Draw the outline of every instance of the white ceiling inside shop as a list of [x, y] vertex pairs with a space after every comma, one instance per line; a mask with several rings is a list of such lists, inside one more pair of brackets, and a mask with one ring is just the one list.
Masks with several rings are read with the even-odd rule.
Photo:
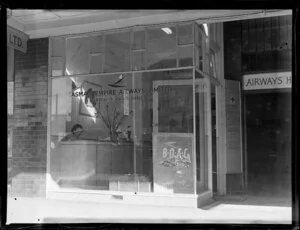
[[200, 22], [207, 22], [225, 20], [236, 20], [240, 18], [262, 17], [268, 13], [271, 17], [273, 13], [291, 14], [291, 11], [287, 10], [267, 10], [269, 11], [261, 10], [33, 10], [19, 9], [17, 10], [12, 10], [11, 15], [8, 19], [8, 25], [29, 34], [30, 38], [35, 38], [53, 36], [76, 33], [83, 33], [109, 29], [140, 25], [146, 25], [160, 23], [193, 20], [197, 20]]

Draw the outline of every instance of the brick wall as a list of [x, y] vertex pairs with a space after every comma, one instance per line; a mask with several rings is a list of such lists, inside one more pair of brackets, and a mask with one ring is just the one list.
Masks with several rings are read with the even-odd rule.
[[11, 181], [10, 196], [45, 196], [46, 168], [47, 144], [47, 117], [48, 69], [48, 38], [42, 39], [34, 39], [28, 41], [28, 49], [26, 54], [15, 50], [15, 75], [14, 98], [13, 131], [12, 157], [11, 162], [12, 169], [9, 175], [9, 183]]

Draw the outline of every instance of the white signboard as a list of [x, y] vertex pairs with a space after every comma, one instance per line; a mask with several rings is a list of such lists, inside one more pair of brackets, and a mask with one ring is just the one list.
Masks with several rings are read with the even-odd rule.
[[27, 41], [29, 38], [30, 37], [26, 34], [13, 28], [8, 26], [7, 29], [7, 45], [11, 47], [21, 51], [22, 52], [26, 53], [27, 49]]
[[257, 74], [244, 75], [243, 78], [243, 89], [246, 90], [255, 90], [268, 89], [287, 88], [291, 88], [292, 84], [292, 73], [290, 72], [281, 72], [277, 73], [273, 73]]
[[7, 85], [7, 95], [8, 111], [8, 115], [12, 115], [13, 113], [13, 102], [14, 86], [14, 82], [8, 82]]

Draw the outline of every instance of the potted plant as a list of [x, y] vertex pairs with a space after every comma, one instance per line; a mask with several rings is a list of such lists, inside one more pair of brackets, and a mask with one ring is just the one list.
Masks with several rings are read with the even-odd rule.
[[104, 161], [98, 163], [98, 167], [102, 167], [108, 170], [107, 165], [110, 165], [110, 170], [104, 173], [101, 168], [102, 173], [109, 175], [109, 183], [112, 183], [112, 178], [127, 174], [132, 174], [134, 170], [133, 167], [133, 152], [134, 154], [133, 144], [131, 136], [131, 126], [129, 126], [127, 121], [132, 113], [130, 110], [127, 114], [125, 114], [119, 110], [121, 105], [113, 101], [104, 105], [101, 110], [98, 108], [98, 116], [102, 121], [108, 132], [109, 136], [105, 141], [100, 141], [98, 145], [99, 151], [97, 154], [102, 154], [101, 159], [107, 159]]
[[[131, 137], [131, 126], [128, 121], [133, 111], [122, 111], [125, 101], [118, 97], [112, 98], [107, 98], [100, 103], [96, 99], [96, 94], [91, 90], [86, 91], [85, 104], [91, 104], [95, 109], [96, 113], [96, 117], [100, 118], [108, 133], [109, 137], [103, 140], [99, 138], [99, 141], [97, 145], [97, 158], [102, 160], [97, 160], [97, 171], [101, 174], [99, 178], [103, 178], [99, 184], [107, 184], [112, 191], [115, 185], [119, 179], [133, 174], [134, 173], [133, 158], [134, 151], [132, 138]], [[127, 184], [131, 182], [125, 181], [121, 183]]]
[[[111, 142], [116, 143], [120, 143], [121, 140], [120, 135], [125, 131], [126, 137], [127, 142], [131, 142], [131, 129], [130, 131], [131, 126], [127, 126], [126, 130], [123, 130], [122, 129], [122, 123], [129, 117], [132, 112], [131, 110], [128, 115], [121, 114], [118, 109], [114, 106], [109, 106], [109, 104], [106, 104], [104, 113], [103, 113], [99, 110], [98, 109], [98, 113], [102, 120], [109, 133], [110, 139]], [[124, 143], [124, 139], [123, 137], [123, 141]]]

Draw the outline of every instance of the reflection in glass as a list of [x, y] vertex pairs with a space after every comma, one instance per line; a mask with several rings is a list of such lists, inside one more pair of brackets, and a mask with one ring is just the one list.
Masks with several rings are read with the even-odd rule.
[[204, 38], [205, 40], [203, 33], [204, 33], [203, 30], [204, 30], [203, 25], [200, 25], [195, 27], [196, 31], [195, 32], [196, 35], [195, 40], [195, 54], [196, 62], [195, 64], [197, 68], [203, 71], [204, 64], [203, 63], [205, 47], [204, 44]]
[[51, 52], [52, 57], [64, 57], [65, 55], [65, 39], [63, 38], [52, 38], [52, 54]]
[[53, 57], [52, 60], [51, 64], [52, 72], [52, 76], [62, 76], [63, 74], [63, 58], [61, 57]]
[[179, 66], [182, 67], [189, 66], [193, 66], [193, 50], [194, 46], [184, 46], [182, 47], [178, 47], [179, 57]]
[[134, 36], [133, 47], [134, 50], [138, 50], [145, 49], [145, 31], [135, 31], [133, 32]]
[[[158, 98], [158, 109], [159, 113], [158, 118], [158, 132], [171, 133], [193, 133], [193, 114], [192, 81], [190, 81], [190, 85], [181, 85], [184, 83], [178, 80], [178, 85], [167, 85], [158, 86], [159, 97]], [[172, 83], [176, 83], [175, 79]]]
[[211, 50], [210, 52], [209, 59], [209, 75], [214, 77], [218, 77], [216, 75], [216, 64], [215, 55], [214, 51]]
[[130, 32], [127, 32], [123, 33], [109, 34], [105, 36], [105, 64], [104, 71], [107, 72], [113, 72], [126, 71], [130, 70]]
[[132, 67], [133, 65], [133, 70], [144, 70], [145, 68], [145, 58], [146, 54], [145, 53], [147, 52], [143, 51], [136, 51], [132, 53], [133, 57], [133, 62]]
[[91, 39], [91, 47], [90, 52], [93, 53], [102, 53], [103, 51], [103, 36], [101, 35], [97, 35], [99, 36], [93, 36], [89, 39]]
[[176, 67], [176, 31], [175, 27], [169, 27], [171, 28], [166, 28], [149, 29], [148, 32], [148, 42], [147, 46], [148, 50], [147, 63], [147, 68], [149, 69], [164, 68]]
[[66, 58], [66, 74], [69, 75], [73, 75], [80, 74], [89, 73], [89, 66], [88, 59], [89, 61], [90, 43], [90, 38], [88, 37], [81, 37], [77, 38], [70, 38], [66, 40], [67, 49]]
[[101, 54], [90, 54], [90, 73], [98, 73], [102, 72], [102, 64], [103, 60], [102, 62], [103, 55]]
[[193, 24], [190, 24], [186, 25], [178, 25], [178, 44], [181, 45], [192, 44], [194, 40], [193, 37]]

